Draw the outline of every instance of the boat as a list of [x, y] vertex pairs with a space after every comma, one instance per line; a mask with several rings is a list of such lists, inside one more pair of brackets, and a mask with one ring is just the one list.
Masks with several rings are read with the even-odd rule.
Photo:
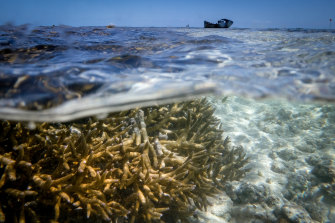
[[215, 24], [213, 23], [207, 22], [209, 21], [204, 21], [204, 28], [229, 28], [233, 23], [234, 22], [228, 19], [222, 19], [220, 20], [216, 23]]

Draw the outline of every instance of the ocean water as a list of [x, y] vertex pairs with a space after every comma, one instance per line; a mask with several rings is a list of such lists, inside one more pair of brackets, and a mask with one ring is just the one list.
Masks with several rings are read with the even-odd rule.
[[[229, 136], [234, 144], [242, 145], [250, 159], [248, 166], [251, 170], [244, 178], [237, 182], [233, 182], [227, 193], [229, 198], [223, 196], [225, 202], [213, 207], [206, 219], [211, 222], [278, 222], [281, 214], [290, 220], [287, 222], [335, 222], [334, 201], [334, 196], [327, 192], [327, 188], [335, 182], [327, 177], [333, 176], [335, 153], [335, 105], [327, 104], [288, 102], [286, 100], [274, 99], [262, 101], [235, 96], [231, 96], [223, 104], [219, 98], [212, 98], [212, 102], [216, 108], [216, 114], [222, 122], [225, 130], [224, 134]], [[218, 214], [221, 218], [217, 219]]]
[[[104, 27], [75, 27], [57, 26], [53, 27], [1, 26], [0, 31], [0, 100], [0, 117], [19, 119], [24, 117], [37, 120], [70, 120], [77, 117], [115, 110], [121, 110], [137, 106], [147, 105], [200, 95], [214, 94], [225, 95], [237, 95], [255, 98], [277, 97], [300, 101], [316, 101], [333, 102], [335, 93], [334, 73], [335, 69], [334, 41], [335, 36], [332, 30], [277, 29], [265, 30], [238, 29], [166, 28], [120, 28], [108, 29]], [[38, 111], [34, 113], [24, 112], [15, 108]], [[55, 109], [42, 112], [45, 107]]]
[[247, 167], [251, 170], [239, 181], [232, 182], [227, 186], [224, 194], [218, 199], [213, 200], [213, 205], [206, 211], [198, 211], [196, 218], [189, 221], [198, 222], [335, 222], [335, 64], [335, 30], [285, 29], [234, 29], [170, 28], [140, 28], [120, 27], [109, 29], [105, 27], [79, 27], [57, 26], [40, 27], [0, 25], [0, 118], [6, 120], [38, 122], [62, 122], [90, 116], [104, 117], [106, 113], [190, 99], [197, 97], [207, 97], [216, 110], [215, 115], [221, 120], [225, 136], [229, 136], [233, 144], [242, 145], [250, 161]]

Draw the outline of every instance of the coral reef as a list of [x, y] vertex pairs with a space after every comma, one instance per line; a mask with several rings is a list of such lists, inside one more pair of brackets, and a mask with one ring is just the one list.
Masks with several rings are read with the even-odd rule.
[[239, 179], [247, 171], [244, 167], [247, 162], [242, 148], [229, 146], [229, 138], [223, 139], [220, 121], [213, 116], [214, 110], [206, 99], [197, 99], [192, 101], [132, 110], [109, 114], [106, 118], [100, 119], [93, 117], [75, 121], [70, 123], [38, 123], [32, 130], [25, 123], [5, 121], [1, 121], [0, 151], [0, 222], [72, 222], [76, 221], [113, 222], [175, 222], [180, 219], [184, 223], [196, 208], [205, 210], [210, 203], [207, 198], [215, 196], [224, 188], [225, 182]]

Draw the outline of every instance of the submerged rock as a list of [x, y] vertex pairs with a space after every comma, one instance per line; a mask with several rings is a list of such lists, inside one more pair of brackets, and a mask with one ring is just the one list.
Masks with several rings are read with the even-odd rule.
[[231, 197], [235, 204], [257, 203], [263, 202], [268, 194], [268, 190], [265, 185], [259, 185], [259, 186], [247, 183], [243, 183], [234, 191], [235, 195]]
[[299, 223], [314, 222], [311, 218], [307, 211], [302, 207], [298, 205], [293, 205], [284, 205], [280, 210], [280, 215], [283, 217], [279, 219], [285, 219], [289, 222], [295, 223]]
[[331, 165], [332, 161], [328, 161], [330, 162], [323, 162], [315, 165], [315, 166], [311, 171], [313, 175], [317, 177], [319, 181], [328, 183], [333, 182], [335, 182], [335, 169], [333, 165]]
[[277, 153], [280, 158], [286, 161], [295, 160], [299, 157], [298, 156], [296, 153], [298, 153], [294, 150], [290, 149], [283, 149], [277, 152]]

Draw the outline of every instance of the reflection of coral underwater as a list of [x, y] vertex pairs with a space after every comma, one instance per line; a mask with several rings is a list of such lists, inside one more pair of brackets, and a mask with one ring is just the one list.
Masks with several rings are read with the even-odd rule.
[[47, 123], [37, 124], [35, 129], [28, 129], [23, 123], [3, 121], [1, 125], [0, 148], [1, 175], [0, 186], [0, 222], [45, 222], [49, 220], [58, 221], [83, 221], [144, 222], [174, 222], [179, 219], [185, 222], [196, 208], [205, 209], [209, 205], [208, 196], [214, 196], [223, 189], [226, 181], [238, 179], [245, 174], [244, 166], [247, 161], [241, 147], [228, 147], [229, 140], [222, 138], [222, 131], [219, 125], [220, 121], [213, 116], [214, 110], [205, 99], [114, 113], [102, 120], [91, 118], [70, 123]]

